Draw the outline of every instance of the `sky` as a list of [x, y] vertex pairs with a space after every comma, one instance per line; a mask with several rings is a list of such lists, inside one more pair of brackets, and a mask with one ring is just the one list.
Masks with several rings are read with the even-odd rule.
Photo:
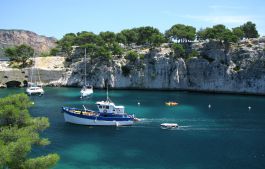
[[255, 23], [260, 34], [265, 35], [265, 0], [1, 0], [0, 21], [0, 29], [21, 29], [33, 31], [39, 34], [60, 39], [67, 33], [75, 33], [83, 31], [88, 31], [96, 33], [103, 31], [109, 31], [118, 32], [125, 29], [143, 26], [152, 26], [157, 28], [162, 32], [168, 29], [175, 24], [182, 24], [194, 26], [198, 29], [212, 26], [218, 24], [225, 24], [229, 29], [241, 25], [250, 20]]

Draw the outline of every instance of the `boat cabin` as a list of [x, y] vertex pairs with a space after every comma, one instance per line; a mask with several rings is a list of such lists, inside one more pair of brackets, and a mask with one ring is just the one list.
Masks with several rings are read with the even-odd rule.
[[109, 101], [99, 101], [101, 102], [96, 102], [98, 108], [100, 113], [111, 113], [120, 114], [124, 114], [124, 110], [125, 110], [124, 106], [116, 106], [113, 102]]
[[93, 89], [93, 86], [87, 85], [86, 85], [82, 87], [82, 90]]

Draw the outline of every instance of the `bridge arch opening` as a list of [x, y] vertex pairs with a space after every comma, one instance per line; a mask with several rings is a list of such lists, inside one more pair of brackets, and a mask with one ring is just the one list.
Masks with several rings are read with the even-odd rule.
[[7, 87], [7, 88], [14, 87], [20, 87], [21, 86], [21, 82], [19, 81], [9, 81], [5, 83]]

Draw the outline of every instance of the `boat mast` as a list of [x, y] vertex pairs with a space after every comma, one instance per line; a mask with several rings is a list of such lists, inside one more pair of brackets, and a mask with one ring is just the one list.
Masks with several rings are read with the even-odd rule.
[[[35, 52], [34, 50], [33, 57], [33, 64], [31, 68], [31, 73], [30, 82], [33, 83], [33, 70], [35, 67]], [[32, 85], [32, 84], [31, 83], [31, 85]]]
[[[37, 71], [38, 76], [38, 80], [39, 80], [37, 83], [37, 78], [35, 78], [35, 80], [36, 86], [38, 82], [39, 84], [42, 88], [42, 83], [40, 77], [39, 69], [36, 68], [36, 64], [35, 65], [35, 67]], [[35, 58], [35, 63], [36, 63], [36, 56]]]
[[85, 60], [84, 58], [85, 64], [85, 87], [86, 85], [86, 47], [85, 50]]

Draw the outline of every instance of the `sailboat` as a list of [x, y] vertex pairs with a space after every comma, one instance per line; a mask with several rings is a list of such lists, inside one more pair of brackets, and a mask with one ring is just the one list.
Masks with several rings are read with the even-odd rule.
[[92, 94], [93, 92], [93, 86], [87, 84], [86, 79], [86, 63], [87, 65], [86, 58], [86, 47], [85, 50], [85, 56], [84, 60], [85, 64], [85, 83], [80, 92], [81, 96], [80, 98], [83, 98], [88, 96]]
[[[26, 90], [26, 93], [29, 95], [36, 95], [34, 94], [42, 95], [44, 94], [44, 90], [43, 89], [41, 84], [40, 86], [37, 82], [36, 77], [35, 75], [35, 80], [33, 83], [33, 75], [35, 67], [36, 60], [35, 57], [35, 52], [34, 54], [34, 63], [32, 67], [31, 68], [30, 82], [28, 82], [28, 86]], [[38, 77], [40, 84], [41, 82], [39, 72], [39, 71], [37, 68]]]

